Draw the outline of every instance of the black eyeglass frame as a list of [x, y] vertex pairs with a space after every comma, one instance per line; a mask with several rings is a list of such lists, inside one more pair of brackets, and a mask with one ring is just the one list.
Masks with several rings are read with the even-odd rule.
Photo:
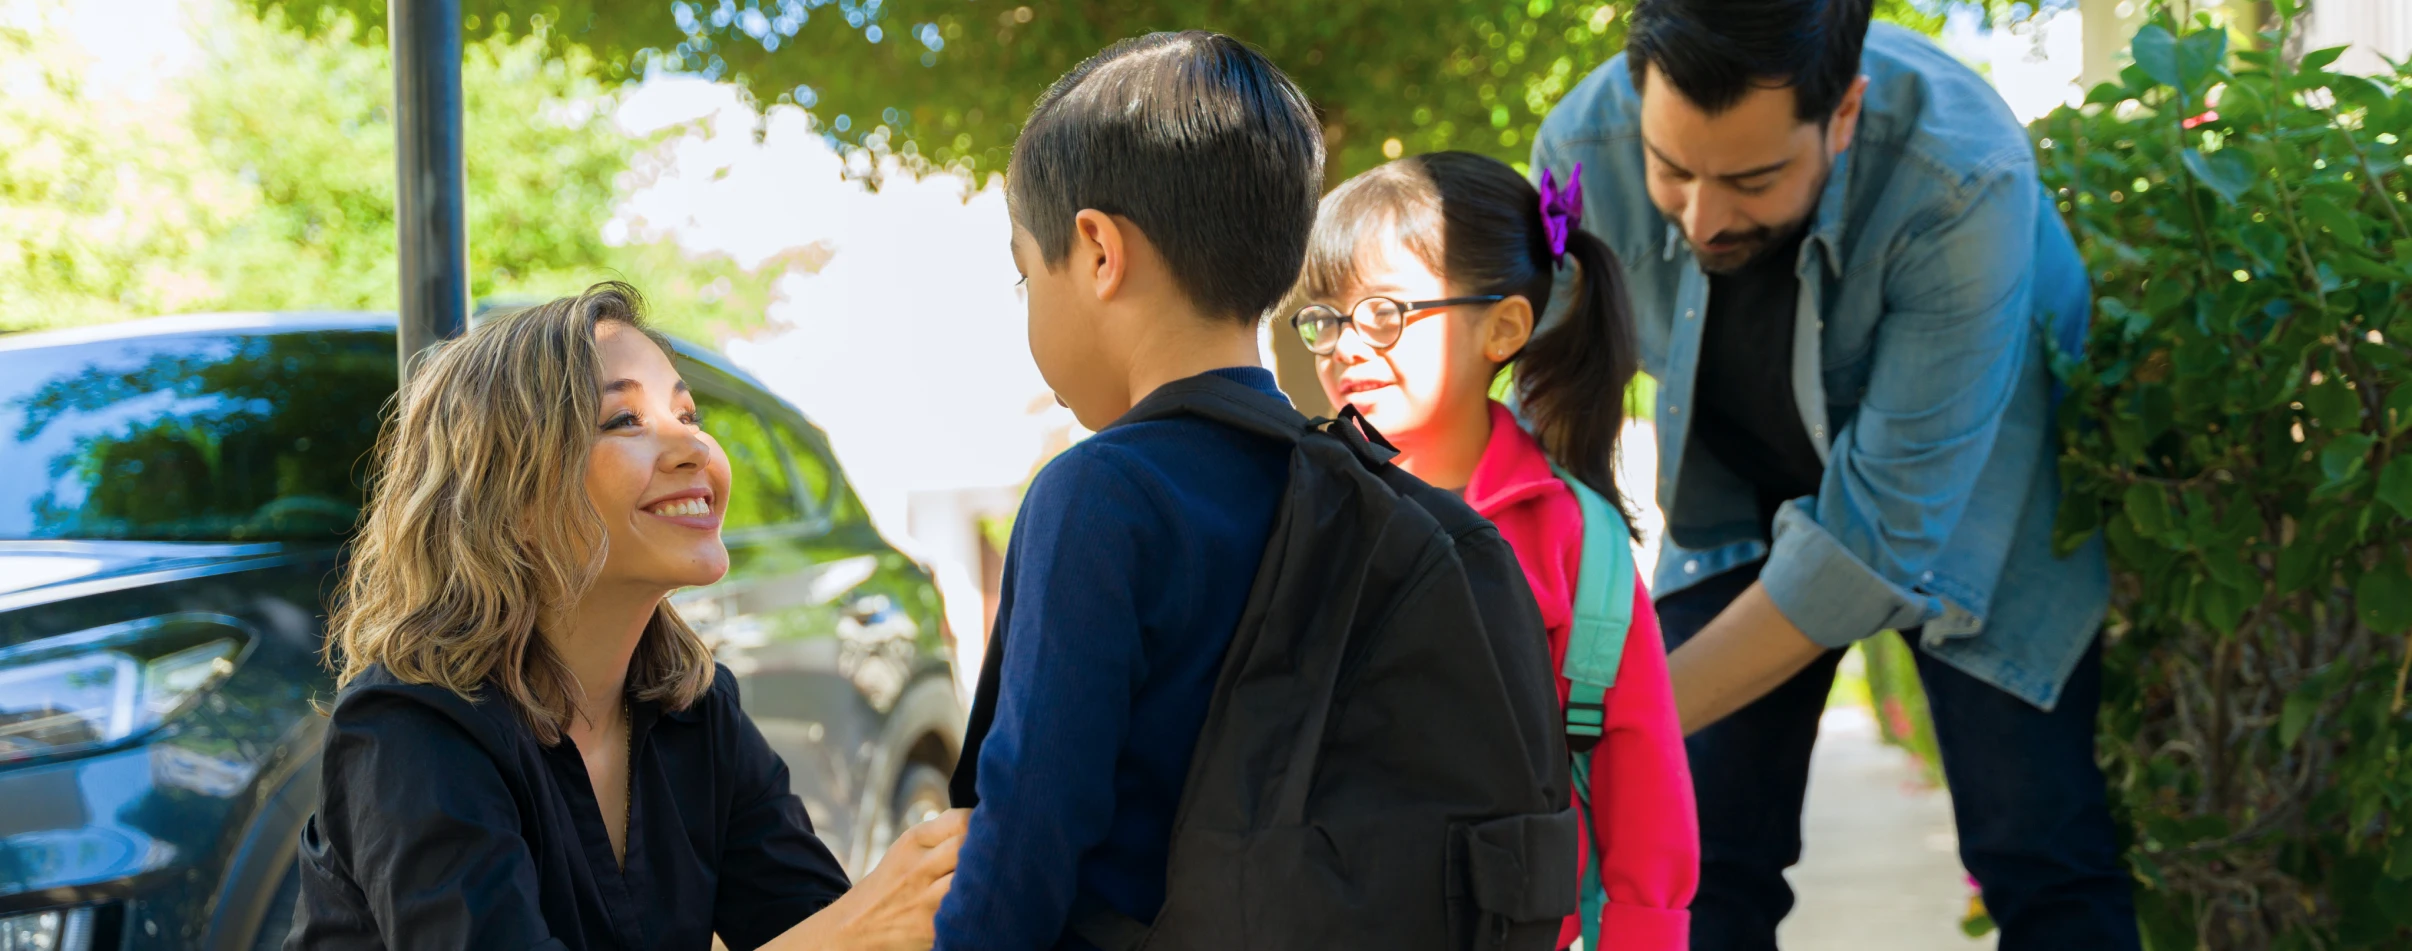
[[[1310, 311], [1321, 310], [1333, 313], [1339, 329], [1354, 327], [1367, 344], [1377, 351], [1386, 350], [1396, 345], [1411, 314], [1455, 305], [1496, 303], [1508, 299], [1506, 294], [1462, 296], [1422, 301], [1404, 301], [1380, 295], [1359, 299], [1346, 312], [1319, 302], [1303, 305], [1290, 319], [1293, 329], [1310, 352], [1318, 356], [1327, 356], [1336, 351], [1340, 336], [1336, 329], [1328, 344], [1319, 350], [1308, 336], [1303, 325]], [[1387, 330], [1388, 340], [1381, 340], [1368, 328], [1359, 324], [1354, 315], [1357, 310], [1374, 301], [1387, 301], [1399, 310], [1399, 320]]]

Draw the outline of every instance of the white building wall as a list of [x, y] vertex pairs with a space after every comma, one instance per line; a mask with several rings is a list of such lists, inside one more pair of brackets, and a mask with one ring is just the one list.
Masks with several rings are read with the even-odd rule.
[[2412, 0], [2310, 0], [2304, 31], [2304, 51], [2351, 44], [2351, 48], [2337, 61], [2336, 70], [2367, 75], [2392, 72], [2385, 59], [2403, 61], [2412, 56]]

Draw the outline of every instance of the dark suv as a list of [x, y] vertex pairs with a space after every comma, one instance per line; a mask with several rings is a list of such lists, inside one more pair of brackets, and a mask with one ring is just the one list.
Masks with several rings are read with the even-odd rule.
[[[323, 720], [312, 703], [332, 699], [333, 682], [320, 660], [325, 606], [344, 539], [355, 522], [380, 413], [396, 388], [396, 342], [391, 315], [287, 314], [163, 318], [92, 329], [0, 337], [0, 947], [74, 951], [126, 948], [273, 948], [290, 923], [298, 829], [316, 801]], [[816, 831], [859, 875], [903, 826], [941, 809], [962, 726], [939, 603], [928, 573], [885, 542], [870, 524], [816, 427], [715, 354], [681, 343], [676, 360], [732, 464], [734, 483], [724, 529], [733, 567], [721, 584], [681, 592], [673, 601], [740, 677], [746, 708], [787, 763]]]

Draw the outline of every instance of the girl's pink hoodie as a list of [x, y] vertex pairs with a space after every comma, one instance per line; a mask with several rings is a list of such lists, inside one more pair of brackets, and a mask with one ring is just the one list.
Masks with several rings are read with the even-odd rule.
[[[1606, 729], [1590, 756], [1592, 813], [1583, 816], [1582, 868], [1601, 854], [1602, 881], [1608, 898], [1600, 926], [1601, 946], [1622, 951], [1681, 951], [1688, 946], [1689, 910], [1698, 880], [1699, 840], [1693, 789], [1657, 621], [1637, 571], [1634, 612], [1615, 686], [1606, 693]], [[1513, 548], [1535, 596], [1550, 640], [1553, 671], [1563, 668], [1583, 543], [1583, 521], [1578, 501], [1554, 473], [1537, 440], [1522, 429], [1508, 408], [1494, 402], [1490, 407], [1492, 434], [1465, 491], [1466, 502], [1494, 523]], [[1566, 919], [1558, 945], [1566, 947], [1581, 933], [1578, 916]], [[1561, 707], [1568, 697], [1569, 682], [1557, 679]]]

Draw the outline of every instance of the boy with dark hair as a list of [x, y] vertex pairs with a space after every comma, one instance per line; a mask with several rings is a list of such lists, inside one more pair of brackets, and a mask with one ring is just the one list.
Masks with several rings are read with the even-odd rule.
[[992, 644], [958, 783], [957, 802], [979, 802], [954, 881], [937, 919], [938, 948], [1006, 949], [1087, 947], [1065, 934], [1078, 897], [1146, 922], [1164, 905], [1172, 824], [1225, 653], [1246, 603], [1287, 485], [1290, 445], [1193, 416], [1114, 424], [1142, 398], [1170, 382], [1210, 373], [1279, 399], [1272, 374], [1259, 366], [1257, 321], [1295, 282], [1321, 185], [1324, 153], [1319, 128], [1304, 95], [1266, 59], [1227, 36], [1193, 32], [1155, 34], [1118, 43], [1073, 69], [1040, 98], [1014, 150], [1008, 185], [1013, 255], [1026, 280], [1031, 351], [1047, 383], [1095, 436], [1067, 450], [1035, 476], [1013, 529]]
[[1546, 633], [1511, 549], [1461, 498], [1409, 476], [1355, 416], [1310, 421], [1287, 403], [1258, 359], [1257, 322], [1299, 276], [1322, 182], [1323, 144], [1309, 103], [1273, 65], [1231, 38], [1191, 31], [1126, 40], [1073, 69], [1037, 102], [1008, 170], [1014, 258], [1026, 277], [1031, 351], [1050, 386], [1096, 436], [1063, 453], [1034, 479], [1013, 529], [999, 607], [952, 792], [974, 814], [936, 928], [939, 948], [1314, 951], [1342, 945], [1425, 951], [1471, 947], [1547, 951], [1576, 905], [1577, 818]]

